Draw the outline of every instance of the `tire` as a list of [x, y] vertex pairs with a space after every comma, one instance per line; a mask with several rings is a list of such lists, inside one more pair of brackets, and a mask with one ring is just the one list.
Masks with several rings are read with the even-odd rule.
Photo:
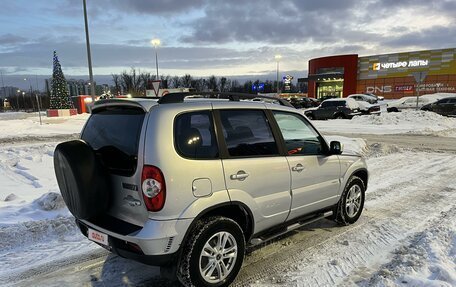
[[334, 119], [345, 119], [345, 116], [344, 115], [339, 113], [340, 114], [336, 114], [334, 117]]
[[[360, 178], [356, 176], [352, 176], [349, 180], [343, 192], [339, 201], [334, 210], [334, 213], [331, 219], [341, 225], [347, 225], [355, 223], [359, 218], [362, 212], [364, 204], [365, 196], [365, 187], [364, 183]], [[347, 201], [351, 201], [348, 204]]]
[[[185, 245], [180, 259], [178, 263], [177, 274], [178, 278], [184, 286], [207, 286], [214, 287], [229, 286], [236, 277], [242, 265], [245, 253], [245, 241], [244, 234], [240, 226], [234, 221], [228, 218], [222, 217], [211, 217], [200, 220], [192, 230], [189, 239]], [[220, 240], [226, 239], [224, 249], [230, 249], [236, 246], [231, 255], [224, 258], [217, 248], [217, 242], [220, 237]], [[213, 257], [214, 263], [210, 263], [209, 256], [203, 256], [203, 248], [209, 246], [213, 247], [211, 251], [205, 253], [214, 252]], [[225, 276], [220, 276], [219, 271], [223, 265], [228, 272]], [[211, 279], [209, 276], [204, 276], [204, 269], [209, 267], [207, 275], [213, 275]]]
[[398, 112], [400, 111], [396, 108], [387, 108], [387, 112]]
[[54, 168], [58, 184], [63, 198], [70, 212], [78, 219], [89, 219], [107, 211], [109, 204], [109, 194], [108, 175], [104, 168], [96, 157], [95, 153], [89, 145], [80, 139], [57, 144], [54, 154]]

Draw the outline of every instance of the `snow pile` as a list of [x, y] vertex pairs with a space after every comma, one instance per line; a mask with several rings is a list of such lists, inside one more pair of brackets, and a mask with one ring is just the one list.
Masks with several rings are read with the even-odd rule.
[[388, 113], [384, 113], [379, 116], [375, 115], [370, 115], [360, 116], [353, 118], [351, 122], [354, 124], [361, 124], [384, 125], [407, 125], [412, 124], [416, 126], [434, 127], [442, 127], [443, 129], [452, 128], [456, 128], [456, 119], [445, 117], [438, 114], [432, 112], [411, 110], [406, 110], [401, 112]]
[[396, 113], [383, 113], [379, 115], [367, 115], [354, 117], [352, 120], [341, 120], [313, 121], [314, 125], [319, 129], [325, 133], [348, 133], [393, 134], [405, 133], [422, 134], [431, 134], [435, 135], [456, 137], [456, 119], [442, 116], [432, 112], [409, 110]]
[[340, 136], [325, 136], [326, 139], [329, 144], [332, 141], [338, 141], [342, 144], [342, 148], [343, 154], [367, 155], [369, 150], [366, 140], [365, 140], [361, 138], [351, 138]]
[[66, 207], [65, 203], [61, 194], [59, 193], [54, 192], [50, 192], [45, 194], [33, 202], [40, 208], [40, 209], [46, 211], [57, 210]]
[[53, 166], [53, 154], [56, 144], [33, 144], [31, 145], [0, 148], [0, 181], [2, 184], [0, 191], [0, 226], [30, 221], [56, 218], [59, 216], [69, 216], [68, 210], [64, 206], [55, 177]]

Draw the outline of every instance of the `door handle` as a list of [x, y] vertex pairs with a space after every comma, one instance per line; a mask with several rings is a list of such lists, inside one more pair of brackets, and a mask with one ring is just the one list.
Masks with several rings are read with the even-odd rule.
[[300, 172], [306, 168], [301, 164], [297, 164], [296, 166], [292, 167], [292, 171]]
[[230, 179], [233, 180], [238, 180], [242, 181], [246, 179], [249, 175], [249, 174], [242, 170], [241, 170], [236, 173], [238, 174], [234, 174], [230, 175]]

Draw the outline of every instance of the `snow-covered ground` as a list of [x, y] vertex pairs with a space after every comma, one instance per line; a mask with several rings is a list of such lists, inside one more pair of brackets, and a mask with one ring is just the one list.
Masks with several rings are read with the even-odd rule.
[[[248, 257], [238, 280], [238, 285], [267, 286], [330, 286], [334, 285], [387, 286], [456, 286], [456, 180], [456, 155], [451, 153], [437, 153], [418, 150], [405, 150], [398, 147], [372, 143], [360, 138], [348, 138], [345, 134], [430, 134], [448, 137], [456, 136], [456, 120], [429, 113], [411, 111], [377, 116], [364, 116], [349, 120], [313, 121], [323, 133], [331, 134], [327, 140], [341, 140], [347, 153], [357, 152], [368, 156], [370, 180], [366, 198], [365, 212], [358, 223], [345, 228], [337, 228], [325, 221], [255, 251]], [[118, 270], [122, 269], [131, 282], [143, 282], [157, 274], [157, 269], [151, 268], [146, 274], [136, 271], [138, 264], [114, 258], [80, 234], [62, 200], [53, 172], [53, 151], [59, 140], [51, 140], [56, 135], [73, 135], [80, 132], [88, 116], [84, 115], [66, 118], [46, 119], [40, 127], [38, 116], [20, 113], [0, 113], [0, 261], [0, 282], [4, 284], [16, 282], [19, 286], [28, 285], [52, 286], [67, 285], [90, 285], [90, 281], [103, 279], [106, 285], [116, 285]], [[69, 271], [60, 267], [79, 262], [83, 258], [101, 258], [99, 263]], [[39, 270], [58, 272], [58, 279], [51, 277], [36, 279]], [[79, 272], [96, 272], [100, 269], [103, 275], [78, 276]], [[10, 138], [25, 138], [18, 143], [11, 144]], [[46, 138], [45, 142], [34, 141], [38, 137]]]
[[6, 113], [0, 113], [0, 139], [29, 137], [32, 136], [45, 136], [47, 137], [55, 135], [62, 135], [78, 133], [80, 132], [89, 115], [87, 113], [69, 117], [59, 117], [47, 118], [43, 113], [42, 118], [42, 123], [41, 126], [38, 113], [10, 112]]

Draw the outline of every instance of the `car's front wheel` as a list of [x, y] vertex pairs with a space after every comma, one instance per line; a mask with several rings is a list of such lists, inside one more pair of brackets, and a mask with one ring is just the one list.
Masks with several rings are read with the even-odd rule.
[[334, 211], [333, 219], [338, 223], [342, 225], [348, 225], [353, 223], [357, 221], [361, 214], [364, 206], [365, 194], [365, 184], [360, 178], [356, 176], [352, 176], [349, 180]]
[[212, 286], [210, 287], [228, 286], [236, 277], [241, 267], [245, 253], [245, 241], [243, 232], [239, 225], [234, 221], [228, 218], [222, 217], [211, 217], [199, 221], [193, 229], [189, 239], [184, 247], [183, 253], [178, 266], [178, 276], [182, 284], [186, 286]]

